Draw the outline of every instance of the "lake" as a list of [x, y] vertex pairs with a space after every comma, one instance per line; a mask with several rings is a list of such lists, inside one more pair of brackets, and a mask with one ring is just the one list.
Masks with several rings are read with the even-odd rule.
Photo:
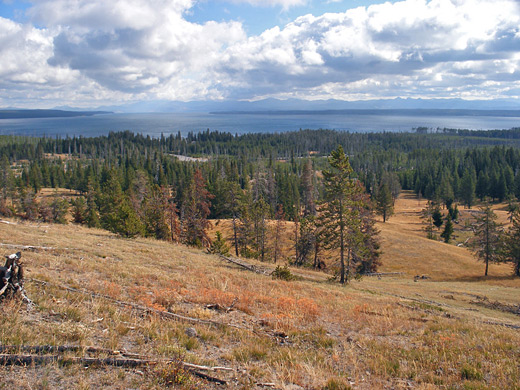
[[199, 113], [138, 113], [133, 114], [107, 114], [84, 117], [28, 119], [0, 119], [0, 135], [21, 135], [59, 137], [74, 136], [83, 136], [87, 137], [104, 135], [111, 131], [121, 131], [128, 130], [158, 138], [162, 134], [166, 135], [179, 132], [184, 136], [191, 132], [200, 132], [208, 129], [240, 134], [251, 133], [267, 133], [293, 131], [301, 129], [332, 129], [355, 132], [408, 132], [417, 127], [471, 129], [483, 130], [498, 129], [509, 129], [513, 127], [520, 127], [520, 117], [482, 116], [458, 116], [434, 115], [430, 116], [400, 115], [336, 114], [332, 115], [316, 114], [221, 114]]

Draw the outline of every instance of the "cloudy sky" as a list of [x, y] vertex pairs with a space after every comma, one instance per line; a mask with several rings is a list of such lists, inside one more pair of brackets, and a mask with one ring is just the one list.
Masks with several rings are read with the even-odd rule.
[[65, 105], [88, 108], [101, 105], [160, 100], [189, 101], [198, 100], [256, 100], [269, 97], [280, 98], [362, 100], [402, 97], [409, 98], [518, 99], [520, 95], [520, 2], [516, 0], [426, 0], [382, 1], [372, 0], [106, 0], [0, 0], [0, 107], [50, 107]]

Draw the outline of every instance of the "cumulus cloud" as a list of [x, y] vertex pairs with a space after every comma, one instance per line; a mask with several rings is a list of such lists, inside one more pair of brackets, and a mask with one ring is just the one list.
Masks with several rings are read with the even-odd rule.
[[[199, 100], [203, 99], [279, 97], [357, 99], [389, 97], [460, 97], [471, 98], [518, 97], [520, 89], [520, 9], [516, 0], [411, 0], [355, 8], [342, 13], [302, 16], [281, 28], [275, 27], [255, 36], [247, 36], [239, 21], [195, 23], [187, 20], [196, 0], [35, 0], [28, 12], [30, 23], [22, 24], [0, 18], [0, 96], [4, 103], [14, 96], [87, 103], [146, 99]], [[289, 7], [305, 4], [306, 0], [264, 0], [261, 5]], [[260, 0], [233, 0], [259, 6]]]
[[[204, 78], [223, 48], [244, 37], [242, 26], [237, 22], [223, 23], [209, 22], [201, 25], [187, 22], [182, 14], [192, 6], [191, 0], [122, 0], [108, 3], [103, 0], [46, 0], [39, 3], [29, 11], [35, 21], [48, 25], [59, 26], [59, 32], [53, 39], [54, 52], [47, 62], [53, 66], [67, 67], [77, 71], [107, 89], [130, 93], [138, 93], [167, 86], [172, 80], [196, 78]], [[172, 90], [171, 99], [197, 98], [190, 95], [190, 91], [184, 89], [176, 93]]]
[[[308, 96], [309, 90], [323, 98], [329, 95], [357, 98], [359, 88], [364, 88], [364, 93], [375, 97], [385, 92], [389, 97], [410, 94], [420, 85], [424, 95], [441, 96], [446, 85], [440, 80], [450, 80], [453, 84], [452, 91], [462, 88], [478, 90], [486, 79], [515, 81], [519, 64], [516, 54], [520, 45], [518, 3], [506, 0], [495, 2], [472, 0], [409, 0], [403, 2], [361, 7], [336, 14], [326, 14], [318, 17], [307, 15], [299, 18], [282, 29], [275, 28], [226, 50], [222, 71], [240, 75], [242, 82], [249, 86], [253, 85], [264, 94], [277, 94], [281, 96]], [[493, 89], [509, 88], [499, 83]]]
[[52, 67], [47, 64], [47, 59], [53, 54], [53, 40], [52, 35], [49, 31], [19, 24], [4, 18], [0, 18], [0, 105], [7, 106], [21, 100], [37, 105], [41, 100], [57, 95], [63, 86], [76, 83], [82, 76], [78, 73], [68, 68], [58, 67]]

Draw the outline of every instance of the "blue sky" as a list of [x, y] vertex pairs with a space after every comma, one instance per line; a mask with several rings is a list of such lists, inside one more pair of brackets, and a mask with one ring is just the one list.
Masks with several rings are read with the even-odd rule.
[[65, 105], [88, 108], [109, 104], [120, 104], [147, 101], [255, 100], [271, 98], [362, 100], [404, 98], [460, 98], [469, 100], [520, 99], [520, 8], [518, 0], [432, 0], [372, 1], [350, 0], [116, 0], [46, 0], [18, 1], [0, 0], [0, 107], [51, 107]]

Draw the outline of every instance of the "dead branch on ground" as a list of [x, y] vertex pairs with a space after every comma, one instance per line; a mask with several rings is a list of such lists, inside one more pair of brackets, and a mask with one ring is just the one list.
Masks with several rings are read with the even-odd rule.
[[[9, 365], [28, 365], [32, 364], [39, 365], [54, 363], [65, 364], [79, 364], [87, 366], [110, 366], [132, 368], [143, 366], [154, 365], [161, 363], [174, 363], [178, 360], [154, 359], [118, 358], [111, 357], [107, 358], [75, 357], [65, 357], [58, 355], [29, 355], [7, 354], [0, 354], [0, 364]], [[183, 368], [195, 375], [208, 381], [221, 384], [227, 384], [226, 380], [214, 377], [196, 370], [203, 370], [214, 371], [217, 369], [224, 369], [232, 371], [233, 369], [221, 367], [212, 367], [202, 366], [181, 362]]]
[[260, 274], [269, 276], [272, 272], [271, 270], [263, 269], [261, 268], [248, 263], [242, 260], [235, 259], [224, 256], [220, 254], [219, 253], [219, 257], [229, 262], [239, 266], [253, 272]]
[[53, 285], [58, 288], [77, 293], [86, 294], [95, 297], [104, 299], [121, 306], [125, 306], [140, 311], [158, 315], [160, 317], [184, 322], [214, 326], [225, 327], [230, 327], [238, 329], [256, 332], [255, 330], [237, 325], [210, 320], [206, 320], [185, 316], [178, 314], [147, 307], [132, 303], [118, 300], [109, 296], [85, 290], [54, 284], [48, 282], [35, 279], [28, 279], [31, 281], [43, 285]]

